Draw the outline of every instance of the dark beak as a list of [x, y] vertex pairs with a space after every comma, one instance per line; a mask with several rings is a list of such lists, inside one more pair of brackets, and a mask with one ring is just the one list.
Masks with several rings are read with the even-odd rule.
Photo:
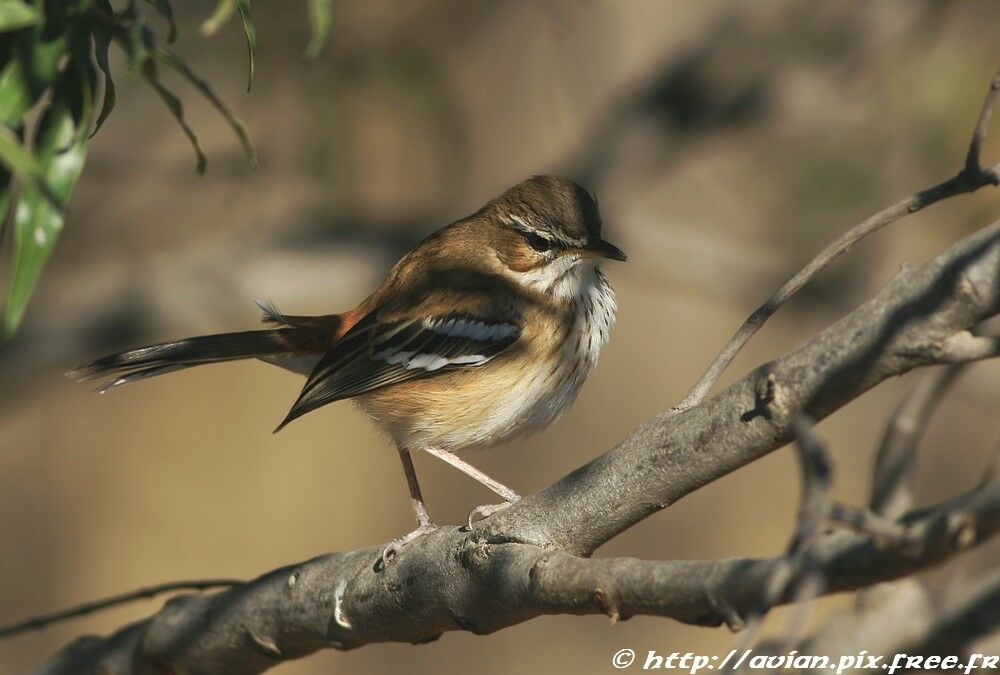
[[610, 243], [601, 239], [597, 239], [588, 243], [581, 251], [585, 257], [599, 257], [617, 261], [628, 262], [628, 257], [622, 250]]

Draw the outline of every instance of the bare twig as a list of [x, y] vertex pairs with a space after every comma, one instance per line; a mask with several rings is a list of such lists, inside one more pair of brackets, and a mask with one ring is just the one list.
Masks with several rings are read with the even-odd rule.
[[178, 581], [145, 587], [132, 591], [85, 603], [74, 607], [29, 619], [18, 623], [0, 627], [0, 639], [45, 627], [54, 623], [84, 616], [96, 611], [144, 599], [148, 599], [165, 593], [179, 591], [206, 590], [242, 584], [244, 580], [226, 579], [210, 579], [206, 580]]
[[972, 642], [981, 637], [995, 633], [1000, 626], [1000, 614], [997, 610], [1000, 605], [1000, 575], [994, 573], [988, 579], [980, 581], [971, 589], [965, 593], [962, 601], [945, 611], [938, 612], [931, 625], [917, 641], [901, 646], [901, 652], [922, 654], [958, 654], [967, 649]]
[[[988, 91], [976, 123], [969, 146], [964, 171], [972, 176], [983, 172], [981, 161], [981, 149], [987, 135], [991, 118], [1000, 97], [1000, 69], [994, 75], [990, 83]], [[989, 170], [994, 171], [994, 184], [996, 184], [996, 166]]]
[[915, 387], [908, 393], [890, 418], [882, 438], [875, 461], [871, 494], [869, 502], [872, 511], [890, 518], [897, 517], [911, 507], [913, 502], [910, 485], [913, 478], [917, 446], [924, 433], [935, 407], [963, 369], [964, 365], [949, 365], [923, 374]]
[[779, 308], [834, 259], [845, 253], [865, 237], [902, 218], [949, 197], [973, 192], [987, 185], [997, 185], [1000, 180], [1000, 163], [984, 170], [980, 163], [980, 149], [987, 132], [990, 118], [999, 97], [997, 91], [1000, 75], [999, 69], [991, 81], [987, 96], [979, 116], [970, 142], [965, 165], [957, 175], [936, 185], [914, 194], [884, 209], [851, 228], [829, 245], [781, 287], [744, 322], [698, 381], [674, 410], [680, 412], [687, 410], [703, 401], [714, 384], [743, 347], [757, 331]]
[[[809, 654], [848, 654], [856, 652], [860, 644], [871, 654], [884, 655], [962, 655], [977, 639], [993, 634], [1000, 625], [1000, 614], [995, 610], [1000, 604], [1000, 576], [993, 574], [974, 581], [968, 589], [960, 592], [948, 587], [940, 590], [948, 596], [943, 598], [912, 577], [870, 588], [866, 592], [864, 602], [838, 612], [807, 640], [795, 645], [799, 652]], [[979, 668], [973, 672], [986, 672]]]
[[894, 545], [904, 544], [911, 539], [911, 534], [906, 527], [896, 522], [883, 517], [870, 510], [836, 502], [831, 504], [827, 516], [829, 520], [846, 526], [855, 531], [864, 532], [870, 535], [877, 541], [881, 541]]
[[787, 648], [798, 640], [797, 632], [805, 622], [812, 600], [823, 593], [828, 581], [824, 575], [824, 566], [813, 550], [825, 521], [833, 521], [847, 525], [855, 531], [867, 535], [875, 545], [903, 550], [907, 546], [919, 545], [918, 537], [914, 537], [909, 528], [900, 523], [888, 521], [865, 509], [835, 502], [829, 497], [832, 478], [832, 463], [826, 445], [814, 431], [812, 421], [804, 415], [797, 415], [792, 422], [802, 480], [802, 494], [796, 526], [784, 556], [778, 559], [773, 575], [768, 579], [760, 604], [748, 618], [748, 630], [736, 650], [745, 650], [753, 642], [762, 619], [779, 601], [791, 598], [798, 607], [789, 625], [789, 631], [783, 643]]
[[820, 533], [831, 506], [829, 491], [832, 479], [832, 466], [824, 445], [812, 431], [813, 421], [803, 415], [796, 415], [791, 422], [799, 461], [802, 489], [796, 525], [785, 552], [767, 581], [760, 603], [748, 618], [747, 629], [737, 649], [746, 649], [755, 639], [763, 617], [782, 599], [792, 595], [804, 613], [809, 600], [823, 591], [823, 581], [811, 549]]
[[803, 490], [795, 532], [790, 542], [786, 555], [793, 556], [806, 551], [818, 535], [824, 520], [828, 517], [831, 506], [829, 492], [832, 481], [832, 465], [825, 446], [813, 430], [814, 422], [805, 415], [798, 415], [792, 420], [791, 427], [796, 440], [795, 445], [799, 459]]

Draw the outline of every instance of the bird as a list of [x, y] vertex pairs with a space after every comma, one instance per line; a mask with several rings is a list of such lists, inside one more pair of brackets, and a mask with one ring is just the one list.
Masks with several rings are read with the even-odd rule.
[[275, 432], [301, 416], [337, 400], [352, 399], [392, 439], [400, 457], [416, 520], [416, 528], [384, 548], [379, 560], [387, 564], [405, 544], [437, 528], [423, 499], [411, 454], [423, 451], [448, 463], [502, 497], [503, 503], [473, 508], [467, 521], [486, 518], [520, 499], [519, 494], [457, 456], [459, 451], [490, 446], [546, 427], [570, 407], [597, 361], [616, 321], [617, 300], [602, 268], [602, 260], [627, 261], [626, 253], [603, 238], [597, 197], [570, 179], [545, 175], [532, 177], [508, 189], [474, 213], [430, 234], [401, 258], [373, 293], [348, 312], [317, 316], [287, 315], [268, 302], [259, 301], [266, 329], [201, 336], [150, 345], [106, 356], [66, 373], [76, 381], [111, 376], [99, 392], [198, 365], [253, 358], [307, 376], [299, 396]]

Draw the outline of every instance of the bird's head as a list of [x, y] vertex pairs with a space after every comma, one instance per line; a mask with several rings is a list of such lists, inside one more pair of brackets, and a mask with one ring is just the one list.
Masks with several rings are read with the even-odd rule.
[[587, 272], [595, 270], [600, 259], [627, 261], [627, 254], [601, 237], [602, 224], [596, 198], [574, 182], [554, 176], [535, 176], [511, 188], [488, 204], [481, 213], [496, 227], [494, 240], [497, 256], [501, 262], [518, 281], [542, 291], [557, 294], [568, 293]]

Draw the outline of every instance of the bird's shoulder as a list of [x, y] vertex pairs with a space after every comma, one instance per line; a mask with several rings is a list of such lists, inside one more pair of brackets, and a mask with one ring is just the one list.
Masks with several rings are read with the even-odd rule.
[[521, 323], [522, 295], [516, 284], [506, 277], [500, 263], [488, 248], [481, 245], [468, 249], [461, 224], [454, 224], [436, 232], [410, 251], [396, 264], [373, 294], [363, 303], [366, 315], [370, 314], [377, 323], [391, 324], [418, 318], [432, 318], [460, 315], [490, 322]]

